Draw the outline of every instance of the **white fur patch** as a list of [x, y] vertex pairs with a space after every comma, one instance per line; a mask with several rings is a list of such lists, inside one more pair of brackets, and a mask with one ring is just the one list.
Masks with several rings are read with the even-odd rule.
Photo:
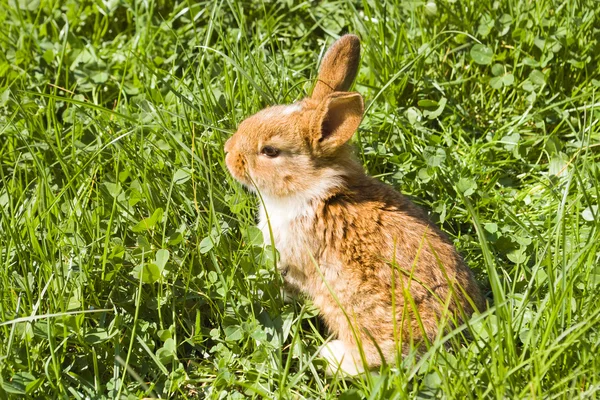
[[288, 115], [292, 114], [296, 112], [302, 111], [302, 107], [301, 104], [297, 103], [291, 105], [289, 105], [284, 108], [281, 112], [281, 115]]
[[259, 208], [259, 227], [263, 233], [265, 243], [272, 244], [269, 229], [269, 221], [273, 233], [274, 245], [281, 253], [294, 244], [302, 243], [302, 232], [297, 231], [300, 226], [295, 223], [302, 218], [307, 218], [309, 225], [315, 213], [313, 200], [319, 200], [326, 196], [333, 188], [337, 187], [342, 183], [339, 172], [330, 169], [313, 188], [285, 197], [279, 197], [262, 194], [262, 201]]
[[292, 229], [293, 222], [297, 219], [303, 217], [313, 217], [314, 213], [309, 200], [299, 196], [280, 198], [274, 198], [263, 196], [264, 206], [262, 203], [259, 208], [259, 225], [266, 243], [272, 244], [269, 226], [269, 221], [272, 230], [276, 248], [280, 251], [288, 247], [289, 239], [293, 236]]
[[280, 105], [271, 107], [263, 110], [256, 114], [260, 116], [262, 119], [267, 120], [271, 119], [275, 117], [284, 116], [290, 115], [297, 112], [302, 111], [302, 107], [301, 103], [296, 103], [289, 105]]
[[355, 359], [351, 351], [348, 350], [343, 342], [339, 340], [333, 340], [325, 345], [320, 352], [320, 356], [326, 359], [328, 363], [328, 366], [325, 373], [330, 376], [341, 370], [342, 373], [346, 375], [354, 376], [364, 372], [364, 368], [360, 359]]

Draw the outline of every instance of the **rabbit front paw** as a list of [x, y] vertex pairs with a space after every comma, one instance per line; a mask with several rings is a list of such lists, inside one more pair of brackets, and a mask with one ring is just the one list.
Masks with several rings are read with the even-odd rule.
[[327, 362], [326, 375], [331, 376], [340, 372], [345, 375], [354, 376], [364, 372], [363, 364], [356, 350], [352, 349], [347, 346], [340, 340], [333, 340], [325, 345], [320, 352], [320, 356], [324, 358]]

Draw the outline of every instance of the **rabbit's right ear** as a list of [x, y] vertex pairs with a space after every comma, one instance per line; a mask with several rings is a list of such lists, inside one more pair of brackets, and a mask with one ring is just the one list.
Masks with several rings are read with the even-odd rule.
[[319, 105], [311, 122], [311, 140], [313, 144], [313, 148], [321, 154], [326, 154], [334, 151], [345, 143], [349, 141], [358, 128], [362, 119], [364, 109], [364, 105], [362, 97], [359, 93], [353, 92], [348, 93], [344, 92], [335, 92], [325, 98]]
[[354, 80], [357, 74], [360, 56], [360, 41], [357, 35], [347, 34], [338, 39], [329, 49], [324, 56], [319, 72], [316, 84], [311, 97], [316, 100], [322, 100], [330, 94], [334, 92], [343, 92], [348, 91]]

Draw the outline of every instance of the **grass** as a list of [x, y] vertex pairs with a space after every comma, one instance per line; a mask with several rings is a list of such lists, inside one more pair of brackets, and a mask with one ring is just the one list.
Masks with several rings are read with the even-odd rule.
[[[353, 1], [303, 2], [271, 0], [195, 2], [182, 0], [113, 1], [0, 0], [0, 351], [0, 398], [342, 398], [600, 398], [600, 242], [598, 210], [600, 195], [600, 19], [595, 1], [435, 1], [421, 2]], [[272, 250], [264, 251], [254, 223], [256, 200], [229, 177], [223, 163], [223, 145], [240, 121], [268, 104], [293, 102], [310, 91], [322, 51], [340, 34], [350, 31], [362, 36], [363, 59], [355, 88], [366, 97], [368, 109], [354, 144], [368, 172], [413, 197], [449, 233], [484, 287], [491, 307], [459, 330], [437, 340], [421, 360], [408, 357], [396, 368], [384, 367], [378, 375], [346, 380], [324, 378], [324, 364], [315, 355], [327, 336], [310, 302], [283, 303]], [[467, 330], [473, 340], [461, 340]]]

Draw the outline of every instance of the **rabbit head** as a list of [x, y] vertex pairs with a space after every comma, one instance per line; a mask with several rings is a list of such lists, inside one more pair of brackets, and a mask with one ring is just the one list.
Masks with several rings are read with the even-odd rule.
[[241, 123], [237, 131], [225, 144], [226, 164], [233, 177], [252, 190], [257, 190], [263, 195], [274, 197], [296, 196], [302, 193], [312, 196], [319, 196], [315, 192], [329, 189], [339, 184], [339, 176], [354, 168], [362, 168], [353, 159], [347, 143], [359, 126], [364, 110], [363, 100], [360, 94], [348, 91], [357, 73], [360, 53], [360, 42], [356, 35], [345, 35], [335, 42], [324, 57], [312, 95], [291, 105], [279, 105], [267, 108], [248, 118]]

